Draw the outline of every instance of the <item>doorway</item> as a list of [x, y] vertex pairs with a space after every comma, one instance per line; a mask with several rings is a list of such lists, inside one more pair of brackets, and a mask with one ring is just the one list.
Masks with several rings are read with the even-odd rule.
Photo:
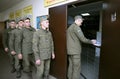
[[[91, 39], [97, 39], [97, 43], [101, 43], [102, 23], [102, 3], [104, 2], [100, 1], [98, 2], [94, 2], [85, 4], [87, 3], [81, 3], [73, 4], [68, 6], [68, 16], [67, 27], [68, 27], [74, 22], [74, 18], [76, 15], [80, 15], [82, 16], [84, 20], [82, 26], [80, 26], [86, 38]], [[100, 49], [99, 47], [95, 47], [95, 46], [83, 43], [82, 42], [82, 47], [81, 62], [81, 71], [80, 76], [81, 74], [81, 79], [100, 79], [98, 78], [99, 76], [99, 67], [100, 53]]]
[[2, 39], [2, 35], [5, 28], [5, 23], [4, 22], [0, 22], [0, 48], [3, 48]]

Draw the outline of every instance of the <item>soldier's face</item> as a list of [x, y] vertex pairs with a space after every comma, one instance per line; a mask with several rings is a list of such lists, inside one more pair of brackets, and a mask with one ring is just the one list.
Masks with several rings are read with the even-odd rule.
[[78, 19], [74, 22], [79, 26], [81, 26], [83, 22], [83, 20], [82, 19]]
[[15, 28], [16, 27], [16, 23], [14, 22], [10, 22], [10, 26], [11, 28]]
[[19, 21], [18, 25], [19, 27], [23, 27], [24, 26], [24, 22], [23, 21]]
[[42, 22], [42, 24], [45, 28], [49, 28], [49, 22], [50, 21], [46, 20]]
[[30, 26], [30, 20], [25, 20], [24, 23], [25, 26], [28, 27]]

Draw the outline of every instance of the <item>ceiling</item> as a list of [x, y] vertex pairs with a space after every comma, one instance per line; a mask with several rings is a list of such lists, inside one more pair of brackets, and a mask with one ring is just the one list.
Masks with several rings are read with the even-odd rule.
[[97, 15], [99, 15], [99, 13], [102, 8], [102, 2], [100, 1], [101, 2], [96, 2], [83, 5], [78, 4], [70, 5], [68, 9], [68, 14], [72, 16], [73, 16], [83, 13], [89, 13], [94, 16]]
[[0, 0], [0, 13], [6, 10], [20, 2], [24, 0]]
[[68, 26], [72, 24], [71, 23], [75, 22], [74, 21], [74, 16], [79, 15], [81, 15], [83, 13], [88, 13], [91, 15], [89, 16], [83, 16], [84, 20], [83, 24], [81, 25], [85, 26], [82, 28], [89, 29], [93, 29], [98, 30], [99, 28], [100, 13], [101, 10], [102, 12], [102, 6], [103, 2], [99, 1], [101, 2], [96, 2], [85, 4], [82, 5], [78, 3], [78, 4], [69, 5], [68, 8]]

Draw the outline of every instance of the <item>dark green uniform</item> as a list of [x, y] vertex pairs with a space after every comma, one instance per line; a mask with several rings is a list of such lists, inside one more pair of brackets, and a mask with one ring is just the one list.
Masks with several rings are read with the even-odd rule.
[[16, 53], [15, 57], [14, 55], [15, 61], [15, 66], [16, 70], [19, 70], [20, 69], [20, 65], [19, 60], [17, 56], [18, 56], [18, 54], [22, 52], [21, 49], [21, 44], [19, 43], [21, 43], [22, 29], [23, 28], [16, 28], [15, 30], [11, 31], [10, 40], [9, 44], [10, 46], [10, 51], [15, 51]]
[[81, 42], [92, 44], [91, 40], [90, 40], [86, 38], [85, 37], [83, 34], [83, 33], [80, 27], [78, 26], [74, 23], [67, 29], [67, 51], [69, 62], [68, 75], [68, 79], [80, 79], [80, 73], [81, 67], [80, 69], [81, 61], [81, 50], [82, 52], [81, 46]]
[[30, 67], [32, 62], [33, 65], [34, 61], [34, 56], [33, 55], [32, 44], [33, 34], [35, 31], [35, 29], [31, 27], [29, 28], [25, 28], [23, 29], [22, 40], [22, 46], [23, 60], [23, 64], [24, 68], [23, 66], [24, 69], [22, 69], [26, 72], [30, 72], [31, 71]]
[[8, 48], [9, 49], [8, 54], [10, 58], [10, 63], [13, 69], [14, 69], [14, 66], [15, 62], [14, 58], [11, 54], [10, 52], [10, 48], [11, 46], [9, 44], [10, 39], [11, 31], [15, 29], [13, 28], [9, 28], [5, 30], [3, 34], [3, 44], [4, 48]]
[[40, 59], [41, 60], [41, 64], [40, 65], [36, 65], [37, 67], [37, 78], [40, 79], [44, 79], [42, 78], [47, 79], [49, 78], [47, 78], [49, 74], [50, 64], [52, 53], [54, 53], [54, 49], [52, 35], [50, 31], [43, 30], [42, 27], [40, 30], [34, 33], [33, 42], [33, 49], [35, 57], [35, 61], [36, 60]]
[[11, 28], [7, 28], [9, 29], [5, 29], [3, 35], [3, 44], [4, 48], [9, 48], [9, 40], [10, 32], [14, 29]]
[[21, 45], [22, 29], [22, 28], [19, 27], [17, 28], [16, 29], [11, 31], [10, 39], [9, 43], [10, 47], [10, 52], [13, 51], [15, 51], [17, 53], [13, 56], [15, 60], [15, 68], [17, 72], [17, 76], [15, 77], [20, 77], [21, 75], [21, 69], [20, 69], [22, 65], [21, 60], [19, 60], [18, 55], [18, 54], [22, 52], [21, 49], [22, 46]]

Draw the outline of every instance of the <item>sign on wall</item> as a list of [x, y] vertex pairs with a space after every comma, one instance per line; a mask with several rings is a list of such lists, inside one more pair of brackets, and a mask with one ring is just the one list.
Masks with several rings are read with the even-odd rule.
[[64, 1], [68, 1], [66, 0], [44, 0], [44, 5], [45, 7], [55, 4], [60, 3]]
[[26, 18], [27, 17], [31, 19], [31, 24], [33, 24], [33, 8], [31, 4], [30, 6], [28, 6], [24, 8], [23, 9], [23, 18]]
[[30, 6], [27, 6], [21, 9], [17, 10], [14, 12], [10, 12], [9, 15], [9, 19], [11, 20], [15, 19], [13, 20], [16, 20], [17, 23], [20, 19], [29, 18], [31, 19], [31, 24], [33, 24], [33, 9], [32, 5], [28, 5]]
[[32, 5], [28, 6], [24, 8], [23, 9], [23, 17], [27, 17], [31, 18], [32, 16], [32, 6], [30, 6]]
[[36, 24], [36, 29], [40, 29], [40, 26], [41, 18], [48, 18], [48, 15], [43, 15], [41, 16], [37, 16], [36, 19], [37, 24], [36, 22], [37, 26]]
[[10, 12], [9, 17], [9, 19], [14, 19], [15, 17], [15, 16], [14, 12]]
[[17, 23], [22, 17], [22, 9], [18, 10], [16, 10], [15, 13], [15, 19]]

